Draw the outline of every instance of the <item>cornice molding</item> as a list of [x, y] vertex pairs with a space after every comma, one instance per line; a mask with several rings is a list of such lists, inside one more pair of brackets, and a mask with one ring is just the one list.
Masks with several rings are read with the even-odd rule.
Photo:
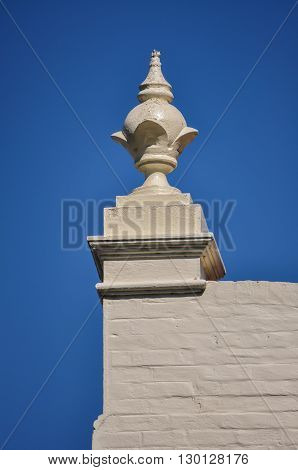
[[206, 280], [176, 281], [172, 281], [164, 282], [157, 281], [148, 283], [149, 282], [121, 283], [117, 282], [113, 283], [96, 283], [96, 289], [101, 297], [108, 297], [136, 295], [202, 295], [206, 287]]
[[144, 259], [148, 258], [153, 259], [164, 258], [168, 259], [173, 258], [200, 258], [205, 271], [207, 280], [217, 280], [224, 276], [225, 272], [225, 268], [216, 243], [214, 236], [210, 231], [197, 236], [181, 237], [157, 237], [159, 238], [121, 239], [111, 238], [100, 236], [89, 236], [87, 240], [95, 261], [101, 279], [103, 279], [103, 262], [107, 260], [127, 260]]

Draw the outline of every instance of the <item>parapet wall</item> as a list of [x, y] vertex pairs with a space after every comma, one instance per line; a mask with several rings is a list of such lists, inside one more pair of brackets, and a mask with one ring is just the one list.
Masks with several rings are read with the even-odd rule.
[[247, 282], [208, 282], [205, 293], [201, 296], [161, 296], [109, 298], [104, 298], [105, 374], [105, 414], [96, 421], [93, 442], [93, 449], [252, 449], [277, 449], [298, 447], [298, 284], [245, 281]]

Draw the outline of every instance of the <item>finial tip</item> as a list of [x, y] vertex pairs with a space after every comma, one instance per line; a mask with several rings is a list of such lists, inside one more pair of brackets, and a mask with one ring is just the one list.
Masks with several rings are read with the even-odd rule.
[[150, 66], [156, 66], [161, 67], [160, 56], [161, 55], [160, 51], [158, 51], [154, 49], [151, 54]]
[[164, 99], [170, 103], [173, 99], [173, 95], [171, 91], [171, 86], [165, 79], [162, 73], [160, 57], [161, 53], [155, 49], [151, 52], [151, 58], [149, 66], [149, 70], [148, 74], [146, 78], [139, 87], [140, 91], [138, 95], [139, 102], [142, 102], [152, 98], [159, 98]]
[[154, 49], [151, 54], [151, 57], [160, 57], [161, 53], [161, 52]]

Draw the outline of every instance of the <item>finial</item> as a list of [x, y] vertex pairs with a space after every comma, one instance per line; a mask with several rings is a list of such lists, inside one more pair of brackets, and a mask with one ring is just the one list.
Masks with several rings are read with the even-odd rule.
[[138, 95], [139, 102], [143, 102], [152, 98], [157, 98], [164, 99], [169, 102], [173, 101], [172, 87], [166, 80], [163, 75], [161, 68], [160, 51], [152, 50], [151, 57], [148, 74], [146, 78], [139, 87], [140, 91]]
[[[158, 51], [154, 49], [151, 54], [151, 57], [154, 58], [156, 57], [159, 58], [161, 54], [160, 51]], [[152, 58], [151, 61], [152, 63]]]
[[188, 127], [184, 118], [178, 109], [169, 103], [173, 100], [172, 87], [165, 79], [161, 71], [160, 52], [153, 49], [148, 75], [139, 87], [138, 99], [141, 103], [130, 111], [125, 120], [123, 130], [113, 134], [112, 138], [126, 148], [132, 156], [138, 169], [145, 174], [145, 184], [133, 191], [149, 194], [166, 194], [174, 192], [181, 192], [177, 189], [172, 187], [168, 183], [165, 175], [174, 170], [177, 165], [177, 159], [187, 144], [191, 142], [199, 132], [195, 129]]

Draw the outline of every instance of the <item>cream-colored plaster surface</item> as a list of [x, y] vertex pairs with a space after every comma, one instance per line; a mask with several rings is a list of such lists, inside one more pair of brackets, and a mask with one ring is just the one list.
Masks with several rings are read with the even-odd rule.
[[199, 449], [210, 448], [233, 449], [273, 449], [294, 448], [298, 443], [298, 284], [255, 282], [208, 282], [205, 293], [201, 296], [146, 296], [123, 298], [103, 298], [104, 318], [105, 364], [104, 382], [105, 386], [105, 412], [95, 424], [93, 439], [93, 449], [104, 449], [132, 448], [139, 449]]
[[126, 237], [137, 238], [147, 236], [155, 237], [156, 236], [186, 236], [195, 235], [199, 233], [208, 232], [203, 212], [200, 204], [191, 204], [187, 205], [181, 204], [164, 204], [160, 202], [141, 201], [138, 206], [126, 207], [105, 208], [104, 227], [105, 236], [110, 237]]

